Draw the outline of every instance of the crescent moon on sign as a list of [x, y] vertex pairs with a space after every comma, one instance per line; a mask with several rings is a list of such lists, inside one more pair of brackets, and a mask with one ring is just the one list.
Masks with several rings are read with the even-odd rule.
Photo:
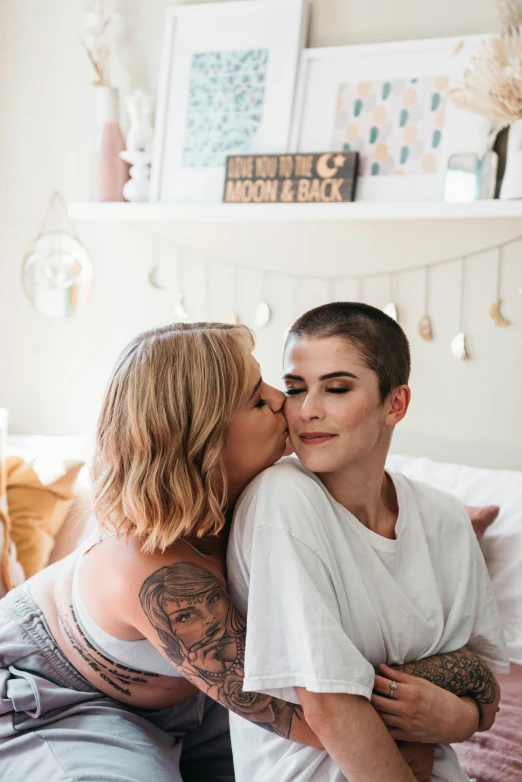
[[157, 275], [158, 270], [158, 266], [156, 263], [151, 269], [148, 274], [148, 278], [149, 284], [153, 287], [157, 289], [163, 290], [165, 286], [158, 282]]
[[316, 169], [317, 173], [320, 177], [324, 179], [331, 178], [335, 177], [338, 172], [338, 167], [330, 167], [329, 164], [330, 159], [333, 157], [333, 154], [329, 153], [323, 155], [318, 158], [316, 165]]

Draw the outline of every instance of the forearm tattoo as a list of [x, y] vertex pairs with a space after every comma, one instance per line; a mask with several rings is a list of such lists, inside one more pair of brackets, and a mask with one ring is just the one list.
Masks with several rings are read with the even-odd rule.
[[114, 662], [96, 649], [87, 638], [79, 625], [72, 604], [69, 608], [70, 617], [58, 612], [60, 624], [72, 647], [96, 674], [119, 693], [126, 696], [133, 696], [130, 687], [134, 684], [148, 684], [150, 679], [159, 677], [159, 674], [136, 670]]
[[417, 677], [427, 680], [460, 697], [469, 696], [481, 703], [486, 705], [494, 702], [497, 695], [497, 683], [492, 673], [484, 662], [477, 655], [462, 650], [449, 653], [437, 655], [402, 665], [395, 665], [391, 667]]
[[293, 719], [302, 720], [302, 707], [267, 695], [243, 691], [246, 624], [215, 576], [203, 567], [189, 562], [182, 562], [161, 568], [145, 580], [139, 594], [141, 605], [145, 614], [160, 638], [165, 655], [189, 681], [228, 709], [252, 722], [285, 738], [289, 738]]

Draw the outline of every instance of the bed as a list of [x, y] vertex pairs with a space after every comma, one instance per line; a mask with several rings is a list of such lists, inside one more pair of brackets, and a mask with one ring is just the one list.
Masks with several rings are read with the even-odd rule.
[[494, 726], [490, 731], [477, 734], [462, 744], [455, 746], [463, 770], [478, 782], [522, 782], [522, 472], [486, 469], [438, 462], [428, 459], [389, 455], [388, 466], [411, 477], [455, 494], [464, 504], [478, 506], [498, 505], [501, 509], [498, 517], [485, 533], [481, 545], [492, 581], [503, 623], [511, 662], [511, 674], [498, 676], [502, 691], [500, 709]]
[[467, 741], [454, 747], [464, 771], [478, 782], [519, 782], [522, 778], [522, 666], [512, 664], [512, 672], [508, 675], [501, 675], [497, 677], [500, 682], [502, 694], [501, 699], [501, 708], [493, 727], [489, 732], [477, 734]]
[[[522, 782], [522, 472], [479, 468], [433, 461], [429, 459], [390, 455], [387, 464], [389, 469], [401, 472], [411, 477], [455, 494], [466, 505], [480, 506], [499, 505], [501, 509], [497, 519], [486, 531], [481, 543], [502, 618], [512, 666], [511, 674], [499, 677], [502, 689], [501, 706], [494, 728], [486, 733], [477, 734], [466, 742], [455, 747], [463, 768], [470, 777], [480, 782]], [[90, 445], [80, 438], [12, 437], [9, 441], [7, 451], [31, 460], [35, 458], [89, 459]], [[55, 561], [68, 553], [94, 523], [88, 500], [88, 471], [86, 467], [79, 476], [80, 502], [71, 510], [69, 523], [65, 523], [50, 560]]]

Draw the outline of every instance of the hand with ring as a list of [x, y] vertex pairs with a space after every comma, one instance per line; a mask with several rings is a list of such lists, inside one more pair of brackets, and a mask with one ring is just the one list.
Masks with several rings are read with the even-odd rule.
[[480, 713], [477, 704], [470, 699], [463, 699], [425, 680], [382, 665], [375, 679], [374, 692], [371, 699], [372, 704], [387, 727], [393, 739], [421, 743], [451, 743], [464, 741], [478, 729]]

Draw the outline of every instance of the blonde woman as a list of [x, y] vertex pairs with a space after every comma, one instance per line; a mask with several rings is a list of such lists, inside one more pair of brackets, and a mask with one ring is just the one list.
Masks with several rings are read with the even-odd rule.
[[[230, 515], [237, 498], [251, 479], [283, 456], [288, 428], [282, 410], [285, 395], [265, 384], [252, 357], [253, 339], [246, 327], [215, 324], [175, 325], [140, 334], [122, 353], [112, 374], [99, 419], [92, 479], [99, 530], [78, 552], [43, 571], [0, 601], [0, 779], [12, 782], [69, 782], [83, 779], [92, 782], [230, 782], [234, 779], [226, 709], [291, 741], [322, 748], [296, 704], [243, 690], [245, 623], [225, 591], [224, 561]], [[409, 768], [400, 779], [414, 779]]]
[[180, 780], [227, 782], [234, 779], [226, 710], [220, 703], [280, 734], [319, 745], [293, 705], [271, 697], [241, 692], [245, 625], [225, 593], [224, 565], [226, 513], [250, 479], [283, 456], [287, 435], [282, 393], [262, 383], [257, 365], [251, 357], [253, 339], [248, 329], [235, 325], [173, 325], [142, 334], [123, 351], [112, 374], [99, 419], [93, 473], [95, 509], [100, 529], [83, 549], [34, 577], [0, 601], [0, 779], [12, 782], [89, 780], [94, 781], [173, 782]]

